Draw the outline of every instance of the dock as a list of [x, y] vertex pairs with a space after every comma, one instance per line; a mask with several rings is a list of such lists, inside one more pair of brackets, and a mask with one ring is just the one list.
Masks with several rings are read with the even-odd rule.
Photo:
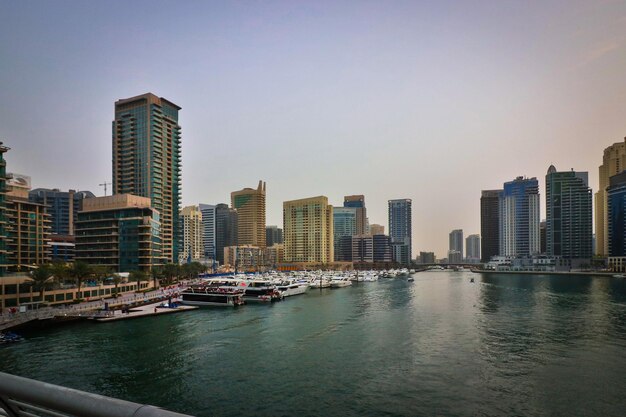
[[199, 309], [195, 306], [178, 305], [175, 307], [159, 307], [162, 303], [155, 303], [131, 308], [126, 312], [122, 313], [122, 310], [109, 311], [107, 315], [95, 317], [92, 319], [98, 322], [109, 322], [132, 319], [143, 317], [154, 316], [177, 313], [192, 310]]

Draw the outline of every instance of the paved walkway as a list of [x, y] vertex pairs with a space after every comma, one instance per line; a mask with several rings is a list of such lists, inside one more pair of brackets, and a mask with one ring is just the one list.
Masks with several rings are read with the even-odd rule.
[[93, 312], [104, 310], [106, 302], [108, 305], [109, 309], [116, 309], [136, 303], [141, 303], [141, 304], [166, 300], [170, 297], [174, 298], [195, 280], [183, 281], [177, 284], [160, 288], [156, 290], [144, 293], [136, 293], [126, 294], [116, 298], [112, 297], [83, 302], [79, 304], [73, 304], [56, 307], [49, 307], [41, 308], [37, 310], [10, 314], [5, 312], [0, 318], [0, 331], [7, 329], [35, 320], [42, 320], [51, 319], [58, 316], [80, 316], [99, 315]]

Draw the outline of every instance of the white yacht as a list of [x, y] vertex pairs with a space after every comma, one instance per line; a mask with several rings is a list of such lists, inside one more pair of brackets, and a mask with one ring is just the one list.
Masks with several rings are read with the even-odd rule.
[[333, 277], [330, 281], [330, 287], [333, 288], [338, 288], [350, 286], [352, 285], [352, 281], [347, 277], [337, 276], [338, 277]]
[[277, 289], [275, 285], [271, 281], [259, 279], [260, 280], [250, 280], [245, 282], [245, 292], [242, 299], [247, 302], [272, 302], [281, 300], [283, 296]]
[[286, 297], [296, 295], [304, 294], [309, 289], [309, 285], [306, 283], [302, 283], [292, 279], [291, 280], [285, 281], [280, 284], [276, 287], [278, 291], [280, 291], [283, 297]]

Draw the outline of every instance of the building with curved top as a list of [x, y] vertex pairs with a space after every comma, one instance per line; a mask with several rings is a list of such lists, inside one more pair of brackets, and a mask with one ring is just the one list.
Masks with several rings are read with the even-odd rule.
[[247, 245], [256, 246], [262, 248], [266, 248], [266, 183], [260, 180], [257, 189], [247, 188], [237, 191], [231, 193], [231, 207], [237, 210], [237, 245]]

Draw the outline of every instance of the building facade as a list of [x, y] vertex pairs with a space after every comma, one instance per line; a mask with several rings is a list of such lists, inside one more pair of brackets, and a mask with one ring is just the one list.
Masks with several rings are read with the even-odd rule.
[[393, 248], [393, 261], [403, 265], [409, 265], [412, 255], [412, 199], [397, 199], [388, 201], [389, 235], [391, 239]]
[[266, 242], [267, 248], [276, 244], [283, 244], [283, 230], [277, 226], [266, 226]]
[[258, 271], [258, 268], [265, 265], [265, 250], [256, 246], [248, 245], [240, 245], [238, 246], [229, 246], [224, 248], [224, 264], [232, 267], [239, 271]]
[[592, 256], [592, 224], [593, 220], [592, 209], [592, 192], [588, 184], [588, 173], [571, 171], [558, 172], [554, 166], [550, 166], [546, 176], [546, 252], [548, 256], [559, 257], [566, 259], [583, 259], [590, 260]]
[[615, 143], [604, 150], [603, 157], [603, 162], [599, 169], [599, 188], [595, 195], [595, 215], [596, 249], [595, 253], [600, 256], [608, 256], [608, 227], [607, 190], [611, 177], [621, 173], [626, 167], [626, 137], [623, 142]]
[[392, 246], [390, 237], [386, 235], [382, 234], [372, 234], [373, 246], [373, 261], [376, 263], [389, 263], [393, 261], [392, 252]]
[[257, 189], [246, 188], [242, 190], [231, 193], [231, 207], [237, 210], [238, 218], [237, 241], [239, 246], [244, 245], [249, 245], [266, 248], [266, 184], [260, 180]]
[[478, 263], [481, 259], [481, 240], [479, 234], [471, 234], [466, 239], [466, 258], [468, 262], [473, 263]]
[[365, 203], [364, 195], [352, 195], [350, 196], [345, 196], [343, 206], [345, 208], [351, 208], [355, 209], [355, 214], [356, 218], [355, 222], [356, 232], [353, 234], [363, 235], [369, 233], [368, 228], [367, 213]]
[[36, 203], [46, 206], [49, 215], [51, 228], [49, 233], [56, 235], [70, 236], [74, 235], [74, 226], [78, 216], [78, 212], [82, 210], [82, 203], [84, 199], [96, 197], [91, 191], [79, 191], [71, 190], [64, 192], [57, 189], [47, 189], [39, 188], [29, 191], [29, 200]]
[[626, 170], [621, 173], [610, 177], [607, 192], [607, 225], [608, 239], [607, 254], [610, 258], [622, 258], [626, 257]]
[[499, 215], [500, 255], [504, 256], [525, 257], [540, 253], [540, 201], [538, 189], [538, 182], [536, 178], [517, 177], [515, 180], [505, 183], [499, 201]]
[[19, 272], [28, 271], [34, 266], [50, 262], [50, 222], [45, 205], [31, 202], [28, 197], [31, 182], [28, 176], [13, 173], [6, 175], [7, 179], [5, 185], [6, 189], [5, 212], [5, 218], [6, 222], [4, 226], [6, 251], [6, 269], [11, 272]]
[[7, 249], [7, 210], [6, 206], [7, 182], [6, 161], [4, 156], [10, 149], [1, 142], [0, 143], [0, 278], [6, 274], [8, 268]]
[[483, 190], [481, 193], [481, 200], [480, 204], [481, 210], [481, 262], [489, 262], [492, 256], [498, 256], [500, 248], [499, 221], [499, 201], [502, 190]]
[[118, 100], [115, 104], [115, 117], [113, 124], [113, 194], [131, 194], [149, 198], [153, 207], [160, 215], [162, 251], [163, 256], [170, 262], [177, 262], [181, 243], [180, 217], [181, 195], [181, 128], [178, 123], [178, 114], [181, 107], [163, 98], [149, 93], [134, 97]]
[[464, 257], [464, 246], [463, 229], [457, 229], [450, 232], [449, 237], [449, 251], [456, 251], [460, 253], [462, 260]]
[[436, 262], [436, 258], [434, 252], [420, 252], [419, 259], [421, 264], [433, 264]]
[[374, 262], [374, 244], [372, 235], [355, 235], [351, 237], [352, 247], [352, 253], [351, 257], [353, 263], [370, 263]]
[[334, 259], [333, 216], [333, 207], [329, 205], [327, 197], [323, 196], [308, 198], [283, 202], [283, 222], [285, 255], [285, 262], [302, 263], [331, 263]]
[[227, 204], [217, 204], [215, 208], [215, 221], [216, 227], [215, 231], [216, 253], [217, 260], [220, 264], [224, 264], [224, 248], [238, 245], [237, 235], [238, 237], [238, 214], [236, 210], [229, 208]]
[[204, 252], [203, 237], [202, 214], [198, 206], [186, 206], [181, 212], [183, 243], [179, 257], [179, 263], [182, 264], [190, 262], [198, 262], [203, 258]]
[[204, 260], [208, 262], [212, 262], [217, 260], [216, 233], [216, 205], [200, 204], [198, 206], [202, 216], [202, 234], [203, 256]]
[[385, 228], [383, 225], [375, 224], [371, 224], [370, 226], [369, 224], [370, 234], [375, 235], [384, 235], [385, 233]]
[[149, 198], [125, 194], [117, 194], [112, 196], [91, 198], [84, 201], [83, 209], [79, 214], [76, 226], [76, 237], [75, 259], [94, 265], [100, 265], [111, 269], [117, 272], [129, 272], [135, 270], [149, 271], [155, 266], [169, 262], [169, 258], [164, 257], [161, 250], [159, 212], [151, 207], [151, 203]]
[[333, 207], [333, 223], [334, 257], [334, 261], [352, 261], [352, 241], [351, 237], [357, 234], [357, 215], [358, 209], [353, 207]]

